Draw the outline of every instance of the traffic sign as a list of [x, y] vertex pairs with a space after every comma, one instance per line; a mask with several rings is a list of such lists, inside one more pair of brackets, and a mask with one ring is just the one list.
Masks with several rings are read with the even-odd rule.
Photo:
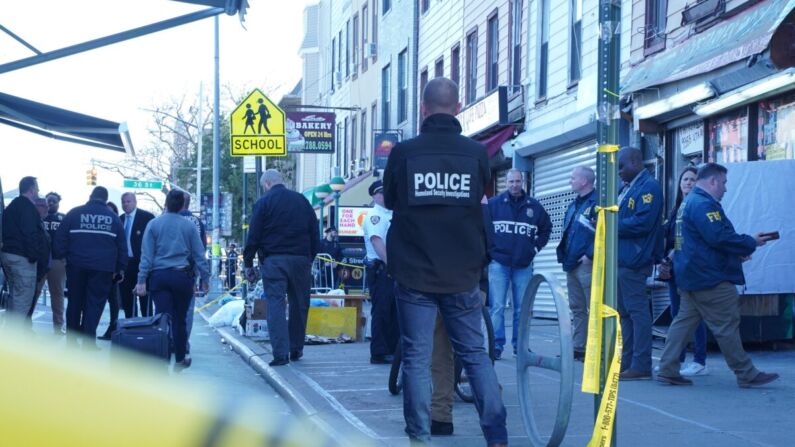
[[274, 103], [258, 89], [254, 89], [237, 107], [231, 114], [230, 132], [231, 136], [231, 156], [259, 155], [264, 156], [285, 156], [287, 152], [285, 125], [285, 112]]
[[125, 179], [123, 183], [123, 188], [144, 189], [151, 189], [162, 190], [163, 186], [163, 181], [146, 181], [130, 179]]

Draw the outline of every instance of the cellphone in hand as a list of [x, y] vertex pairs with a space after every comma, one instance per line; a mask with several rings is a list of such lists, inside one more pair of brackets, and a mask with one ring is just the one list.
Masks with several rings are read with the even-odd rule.
[[768, 232], [760, 233], [760, 237], [768, 241], [780, 239], [780, 234], [777, 230], [772, 232]]

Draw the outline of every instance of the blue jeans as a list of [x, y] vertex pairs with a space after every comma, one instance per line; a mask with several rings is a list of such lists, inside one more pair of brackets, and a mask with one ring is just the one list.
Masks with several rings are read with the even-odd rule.
[[496, 375], [487, 352], [484, 347], [484, 338], [481, 332], [482, 304], [479, 288], [464, 292], [447, 294], [423, 293], [397, 284], [396, 289], [398, 319], [401, 332], [403, 374], [404, 416], [409, 436], [413, 441], [430, 442], [431, 366], [435, 321], [438, 308], [455, 353], [462, 362], [474, 392], [475, 405], [480, 417], [480, 425], [487, 443], [507, 443], [506, 413]]
[[517, 342], [519, 323], [522, 301], [527, 287], [533, 275], [533, 270], [532, 266], [521, 268], [514, 268], [492, 261], [488, 267], [490, 314], [494, 330], [495, 342], [495, 349], [501, 353], [506, 342], [505, 325], [505, 310], [509, 281], [511, 286], [513, 318], [511, 342], [515, 353], [517, 346]]
[[[707, 335], [706, 326], [702, 318], [696, 329], [694, 336], [694, 344], [693, 348], [694, 354], [694, 362], [705, 365], [706, 359], [706, 343]], [[681, 298], [678, 292], [675, 278], [672, 277], [669, 282], [669, 286], [671, 311], [672, 320], [679, 312]], [[684, 362], [686, 358], [686, 349], [682, 351], [680, 358], [680, 363]]]

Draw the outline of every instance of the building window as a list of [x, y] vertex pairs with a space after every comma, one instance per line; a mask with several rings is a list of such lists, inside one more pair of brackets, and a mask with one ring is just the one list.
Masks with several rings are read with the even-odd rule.
[[759, 102], [759, 118], [757, 160], [768, 160], [795, 159], [795, 131], [795, 95], [790, 94], [784, 97], [766, 100]]
[[460, 47], [461, 46], [457, 45], [451, 49], [451, 58], [450, 62], [451, 66], [450, 79], [454, 82], [460, 87]]
[[[366, 148], [368, 147], [367, 128], [367, 112], [366, 108], [362, 111], [361, 118], [361, 139], [360, 156], [359, 161], [363, 161], [367, 155]], [[360, 169], [364, 169], [364, 163], [360, 163]]]
[[398, 54], [398, 101], [397, 106], [398, 122], [401, 123], [407, 120], [408, 109], [407, 104], [408, 83], [407, 68], [407, 48]]
[[344, 150], [343, 127], [343, 123], [339, 123], [337, 126], [337, 134], [336, 138], [337, 142], [335, 158], [336, 166], [340, 166], [341, 162], [341, 155]]
[[383, 9], [382, 13], [385, 14], [390, 10], [391, 6], [391, 0], [382, 0], [382, 3]]
[[349, 119], [347, 116], [344, 120], [344, 132], [343, 139], [345, 147], [343, 151], [342, 158], [341, 162], [339, 166], [341, 172], [343, 176], [347, 173], [349, 152], [348, 150], [349, 146], [349, 142], [348, 138], [349, 134]]
[[489, 17], [487, 24], [487, 81], [486, 79], [487, 86], [486, 90], [489, 92], [497, 88], [499, 79], [499, 24], [497, 11], [495, 11], [491, 17]]
[[434, 70], [434, 77], [442, 77], [444, 74], [444, 69], [443, 71], [444, 63], [443, 58], [439, 58], [435, 63]]
[[427, 12], [429, 8], [430, 0], [421, 0], [421, 12], [423, 13]]
[[346, 78], [350, 76], [351, 66], [351, 25], [350, 20], [346, 21], [345, 50], [345, 74]]
[[468, 105], [476, 100], [477, 66], [477, 29], [466, 36], [466, 59], [466, 93], [465, 98]]
[[[354, 165], [357, 159], [357, 141], [358, 137], [357, 126], [357, 117], [354, 115], [351, 119], [350, 143], [351, 147], [350, 156], [350, 160], [349, 165]], [[351, 174], [355, 170], [355, 166], [351, 168]]]
[[354, 15], [353, 20], [353, 34], [352, 38], [353, 46], [352, 55], [353, 53], [353, 75], [356, 76], [358, 72], [359, 42], [359, 19], [358, 15]]
[[362, 35], [362, 54], [361, 56], [362, 72], [366, 72], [368, 65], [367, 57], [368, 45], [368, 9], [367, 5], [363, 6], [361, 15], [362, 19], [362, 27], [361, 31]]
[[570, 0], [571, 12], [570, 42], [569, 57], [569, 83], [574, 84], [581, 79], [582, 31], [582, 16], [583, 0]]
[[550, 26], [549, 22], [550, 16], [550, 0], [540, 0], [540, 33], [539, 56], [537, 83], [537, 98], [540, 99], [546, 98], [547, 94], [548, 72], [548, 58]]
[[[378, 13], [377, 0], [373, 0], [372, 14], [372, 43], [377, 45], [378, 41]], [[377, 58], [377, 53], [373, 58], [374, 62]]]
[[340, 30], [338, 34], [337, 43], [338, 41], [337, 63], [337, 70], [340, 74], [340, 78], [341, 77], [343, 72], [342, 61], [342, 47], [343, 43], [342, 36], [342, 31]]
[[666, 31], [667, 21], [667, 8], [668, 0], [646, 0], [645, 28], [644, 51], [644, 55], [652, 54], [665, 48]]
[[744, 107], [740, 109], [709, 120], [709, 134], [708, 161], [721, 164], [743, 162], [748, 161], [749, 138], [749, 122], [748, 107]]
[[420, 86], [419, 95], [420, 99], [422, 99], [424, 92], [425, 86], [427, 85], [429, 78], [428, 70], [429, 69], [425, 68], [421, 71], [420, 78]]
[[522, 32], [523, 10], [523, 0], [515, 0], [512, 2], [511, 43], [511, 75], [510, 84], [513, 91], [519, 91], [522, 83]]
[[381, 112], [381, 129], [389, 129], [390, 117], [389, 118], [391, 103], [390, 92], [391, 88], [390, 83], [390, 64], [387, 64], [382, 70], [382, 77], [381, 82], [382, 90], [381, 95], [382, 99]]
[[331, 59], [331, 91], [334, 91], [336, 74], [336, 59], [337, 47], [336, 38], [332, 38]]

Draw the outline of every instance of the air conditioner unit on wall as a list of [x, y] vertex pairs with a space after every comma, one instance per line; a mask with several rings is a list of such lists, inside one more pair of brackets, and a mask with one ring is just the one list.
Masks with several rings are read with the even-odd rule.
[[377, 43], [367, 43], [366, 46], [365, 53], [365, 57], [376, 57], [377, 55], [378, 47]]

